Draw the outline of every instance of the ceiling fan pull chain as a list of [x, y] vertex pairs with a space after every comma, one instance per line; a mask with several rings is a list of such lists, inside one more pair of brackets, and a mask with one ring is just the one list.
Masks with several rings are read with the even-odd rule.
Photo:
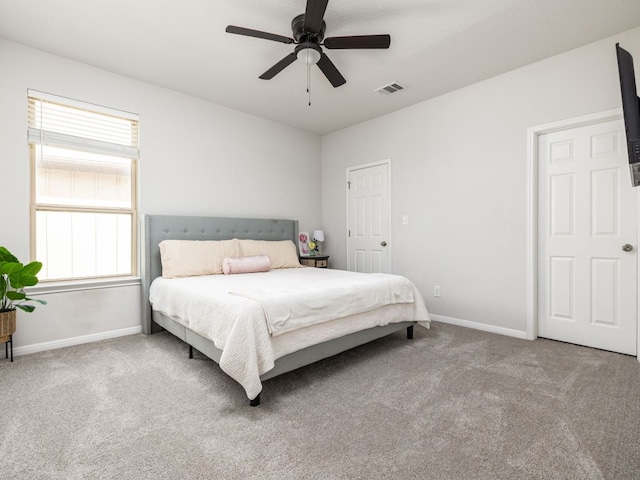
[[311, 106], [311, 101], [310, 82], [310, 63], [307, 62], [307, 84], [308, 102], [308, 106]]

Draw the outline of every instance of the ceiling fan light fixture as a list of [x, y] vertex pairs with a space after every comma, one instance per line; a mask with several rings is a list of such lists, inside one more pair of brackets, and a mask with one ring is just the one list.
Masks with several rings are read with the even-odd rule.
[[308, 65], [313, 65], [317, 64], [321, 57], [321, 53], [313, 47], [302, 48], [302, 49], [298, 50], [296, 55], [298, 60]]

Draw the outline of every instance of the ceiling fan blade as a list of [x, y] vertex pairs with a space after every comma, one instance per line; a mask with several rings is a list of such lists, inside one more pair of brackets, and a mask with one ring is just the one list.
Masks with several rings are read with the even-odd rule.
[[304, 31], [313, 34], [318, 34], [322, 26], [324, 15], [328, 4], [328, 0], [307, 0], [307, 1], [304, 19]]
[[384, 34], [382, 35], [343, 36], [326, 38], [323, 45], [328, 49], [384, 49], [389, 48], [391, 39], [389, 34]]
[[283, 43], [288, 44], [294, 43], [294, 40], [291, 38], [279, 35], [261, 31], [236, 26], [232, 25], [226, 26], [226, 32], [229, 33], [247, 36], [264, 39], [270, 40]]
[[320, 59], [317, 64], [320, 69], [334, 87], [338, 87], [346, 83], [346, 81], [331, 61], [326, 55], [327, 54], [322, 53]]
[[262, 74], [259, 78], [265, 80], [269, 80], [279, 73], [285, 68], [295, 61], [297, 57], [295, 53], [291, 53], [285, 57], [268, 70]]

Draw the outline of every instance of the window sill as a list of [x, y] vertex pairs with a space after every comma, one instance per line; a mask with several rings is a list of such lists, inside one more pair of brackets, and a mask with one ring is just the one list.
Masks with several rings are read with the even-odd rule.
[[119, 277], [83, 280], [54, 281], [48, 282], [43, 282], [35, 286], [26, 288], [25, 292], [30, 296], [44, 295], [48, 294], [70, 292], [99, 289], [112, 288], [141, 285], [141, 277], [136, 277], [129, 276], [125, 277]]

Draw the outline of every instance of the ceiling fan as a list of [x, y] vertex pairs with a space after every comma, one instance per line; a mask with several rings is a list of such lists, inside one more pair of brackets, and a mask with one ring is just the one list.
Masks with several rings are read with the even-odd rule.
[[297, 59], [305, 63], [309, 66], [316, 63], [333, 87], [338, 87], [347, 82], [321, 48], [323, 46], [327, 49], [385, 49], [390, 47], [390, 34], [374, 35], [346, 36], [324, 38], [326, 24], [323, 18], [329, 0], [307, 0], [305, 13], [297, 16], [291, 22], [293, 38], [256, 30], [230, 25], [226, 27], [226, 32], [241, 35], [270, 40], [287, 44], [296, 44], [294, 51], [286, 56], [265, 72], [258, 78], [266, 80], [270, 80]]

